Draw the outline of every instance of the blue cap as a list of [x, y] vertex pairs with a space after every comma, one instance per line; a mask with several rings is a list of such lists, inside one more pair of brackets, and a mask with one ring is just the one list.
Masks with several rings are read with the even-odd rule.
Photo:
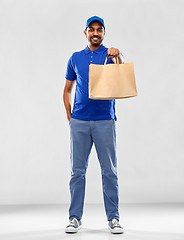
[[105, 27], [104, 20], [101, 18], [97, 16], [92, 16], [94, 17], [89, 18], [86, 23], [86, 28], [92, 23], [90, 22], [97, 21], [99, 21], [103, 26], [105, 30]]

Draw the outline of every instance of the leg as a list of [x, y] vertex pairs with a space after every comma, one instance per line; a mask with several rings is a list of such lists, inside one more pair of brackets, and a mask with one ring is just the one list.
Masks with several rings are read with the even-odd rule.
[[95, 121], [94, 126], [92, 133], [92, 137], [94, 142], [97, 153], [101, 168], [102, 175], [103, 193], [105, 208], [108, 220], [115, 218], [119, 220], [118, 201], [119, 196], [118, 195], [118, 184], [117, 169], [116, 146], [116, 136], [115, 121], [111, 119], [112, 120], [107, 120]]
[[69, 219], [73, 218], [74, 217], [78, 219], [82, 219], [84, 201], [85, 191], [85, 179], [86, 171], [88, 164], [88, 160], [92, 145], [93, 144], [92, 139], [90, 135], [90, 129], [89, 122], [76, 119], [71, 119], [70, 122], [70, 148], [71, 170], [71, 177], [70, 184], [71, 202], [69, 210]]

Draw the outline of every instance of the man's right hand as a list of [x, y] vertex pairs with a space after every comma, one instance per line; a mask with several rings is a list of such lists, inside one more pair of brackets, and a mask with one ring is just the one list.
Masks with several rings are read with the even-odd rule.
[[67, 117], [68, 120], [69, 122], [71, 118], [71, 114], [67, 115]]

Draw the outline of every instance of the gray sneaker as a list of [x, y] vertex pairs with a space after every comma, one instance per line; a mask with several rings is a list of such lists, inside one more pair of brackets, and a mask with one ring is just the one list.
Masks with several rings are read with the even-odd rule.
[[112, 233], [116, 234], [120, 234], [124, 232], [123, 229], [119, 223], [119, 221], [118, 220], [114, 218], [115, 219], [110, 220], [108, 224], [109, 228], [111, 232]]
[[75, 218], [73, 218], [69, 220], [69, 224], [65, 229], [65, 233], [74, 233], [78, 232], [78, 231], [81, 227], [82, 226], [82, 222], [79, 220]]

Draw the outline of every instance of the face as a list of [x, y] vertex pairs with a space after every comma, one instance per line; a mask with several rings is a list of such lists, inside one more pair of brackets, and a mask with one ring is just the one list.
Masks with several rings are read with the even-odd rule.
[[95, 46], [100, 46], [103, 40], [105, 33], [105, 31], [103, 26], [100, 22], [96, 21], [98, 22], [92, 22], [89, 26], [84, 32], [85, 35], [88, 40], [89, 44]]

